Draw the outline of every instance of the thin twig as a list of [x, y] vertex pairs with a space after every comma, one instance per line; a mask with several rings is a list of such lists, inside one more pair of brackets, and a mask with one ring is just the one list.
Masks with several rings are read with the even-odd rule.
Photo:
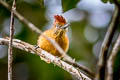
[[[81, 74], [83, 78], [86, 78], [86, 80], [92, 80], [90, 78], [85, 75], [81, 72], [79, 73], [78, 69], [77, 69], [71, 65], [67, 63], [52, 55], [44, 50], [43, 50], [40, 48], [39, 48], [36, 50], [34, 46], [22, 41], [17, 39], [13, 39], [13, 47], [23, 50], [29, 52], [33, 54], [38, 54], [36, 55], [40, 56], [41, 59], [48, 63], [52, 63], [60, 67], [71, 74], [78, 78], [80, 80], [82, 80], [80, 75], [78, 74]], [[9, 39], [1, 38], [0, 39], [0, 45], [8, 45], [9, 41]]]
[[119, 7], [116, 7], [114, 13], [110, 24], [106, 34], [103, 42], [101, 48], [100, 55], [98, 63], [98, 65], [97, 69], [98, 67], [96, 77], [95, 79], [98, 80], [104, 80], [105, 74], [105, 68], [107, 56], [108, 50], [112, 41], [113, 36], [117, 27], [119, 23], [119, 16], [120, 12], [118, 8]]
[[[26, 25], [28, 26], [26, 27], [28, 27], [35, 32], [39, 34], [41, 34], [48, 40], [52, 43], [55, 48], [56, 46], [56, 48], [61, 54], [65, 56], [66, 58], [67, 56], [66, 60], [67, 58], [67, 61], [71, 62], [73, 66], [75, 64], [76, 68], [77, 67], [81, 69], [82, 69], [82, 66], [81, 65], [77, 65], [76, 67], [76, 64], [79, 64], [73, 61], [73, 60], [70, 56], [66, 55], [66, 54], [63, 50], [55, 41], [56, 40], [51, 40], [53, 39], [46, 37], [48, 36], [43, 35], [41, 30], [38, 29], [35, 25], [30, 22], [19, 13], [15, 10], [14, 13], [17, 18]], [[90, 75], [92, 77], [94, 76], [94, 72], [93, 74], [90, 70], [84, 68], [84, 65], [83, 67], [83, 71]], [[9, 10], [10, 10], [10, 6], [5, 2], [1, 0], [0, 1], [0, 2], [3, 6]], [[68, 58], [69, 56], [69, 60]], [[74, 62], [74, 64], [72, 63]], [[69, 62], [69, 64], [70, 64], [70, 63]]]
[[10, 37], [8, 51], [8, 80], [12, 80], [12, 65], [13, 59], [12, 46], [13, 39], [14, 33], [14, 13], [13, 13], [15, 10], [16, 9], [15, 0], [13, 2], [13, 3], [11, 11], [11, 15], [10, 26]]
[[64, 61], [72, 65], [77, 68], [78, 68], [83, 71], [89, 75], [91, 79], [94, 79], [95, 75], [95, 73], [94, 73], [89, 69], [81, 64], [77, 63], [78, 62], [73, 62], [65, 60]]
[[108, 71], [107, 76], [107, 80], [113, 80], [113, 70], [115, 59], [119, 50], [120, 50], [120, 35], [119, 35], [117, 40], [114, 46], [111, 54], [107, 62], [107, 73]]

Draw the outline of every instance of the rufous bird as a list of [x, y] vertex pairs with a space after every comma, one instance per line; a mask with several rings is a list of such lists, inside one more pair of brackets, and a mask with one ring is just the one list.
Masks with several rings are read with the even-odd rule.
[[[54, 22], [51, 28], [43, 32], [43, 35], [44, 35], [56, 41], [62, 49], [66, 52], [68, 51], [69, 45], [69, 41], [68, 37], [66, 33], [68, 28], [68, 24], [63, 16], [59, 15], [55, 15], [54, 18]], [[40, 35], [38, 39], [37, 45], [44, 50], [45, 50], [55, 56], [61, 57], [64, 55], [61, 55], [57, 49], [49, 42], [51, 41], [48, 41], [45, 37], [41, 35]]]

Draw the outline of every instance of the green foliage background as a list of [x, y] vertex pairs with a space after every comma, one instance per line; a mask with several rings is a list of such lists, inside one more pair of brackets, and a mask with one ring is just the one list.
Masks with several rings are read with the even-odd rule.
[[[15, 48], [14, 49], [14, 53], [13, 72], [13, 76], [14, 80], [73, 80], [73, 77], [68, 73], [62, 69], [52, 64], [48, 64], [41, 60], [40, 59], [38, 56], [34, 55], [28, 53]], [[81, 21], [71, 22], [72, 38], [72, 39], [68, 53], [70, 56], [76, 59], [76, 61], [78, 61], [82, 63], [89, 68], [94, 71], [96, 71], [95, 70], [97, 59], [93, 54], [92, 49], [93, 45], [97, 42], [91, 43], [85, 39], [84, 32], [85, 26], [88, 25], [88, 17], [89, 13], [85, 11], [82, 12], [84, 12], [86, 17], [82, 20]], [[42, 0], [36, 0], [32, 3], [25, 2], [24, 0], [17, 0], [17, 11], [19, 12], [26, 18], [34, 24], [40, 29], [43, 30], [46, 23], [50, 22], [49, 21], [45, 15], [46, 11], [46, 9], [44, 6], [44, 1]], [[22, 25], [22, 29], [20, 33], [16, 35], [15, 34], [15, 38], [22, 40], [31, 44], [36, 45], [37, 41], [38, 35], [30, 30], [27, 26], [20, 22]], [[2, 34], [8, 35], [2, 31], [3, 27], [4, 27], [3, 24], [5, 20], [5, 19], [10, 18], [10, 12], [6, 9], [0, 4], [0, 35], [1, 33], [0, 37], [2, 37]], [[0, 80], [7, 80], [7, 56], [4, 56], [6, 57], [0, 59]], [[62, 0], [62, 4], [63, 12], [66, 12], [70, 10], [71, 9], [75, 8], [77, 4], [80, 0]], [[99, 29], [99, 28], [97, 29], [93, 27], [92, 28], [101, 33], [103, 32], [102, 36], [100, 36], [99, 40], [103, 40], [105, 34], [106, 28]], [[115, 68], [116, 74], [119, 73], [117, 70], [120, 70], [119, 67], [120, 66], [118, 62], [119, 62], [120, 57], [118, 56], [117, 60], [115, 64], [116, 64]], [[6, 0], [7, 3], [12, 4], [12, 0]], [[101, 0], [104, 2], [110, 2], [113, 0]]]

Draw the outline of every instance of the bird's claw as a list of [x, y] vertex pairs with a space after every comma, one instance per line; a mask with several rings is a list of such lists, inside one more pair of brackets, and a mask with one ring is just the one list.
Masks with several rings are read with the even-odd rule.
[[34, 45], [36, 51], [38, 48], [41, 48], [37, 45]]

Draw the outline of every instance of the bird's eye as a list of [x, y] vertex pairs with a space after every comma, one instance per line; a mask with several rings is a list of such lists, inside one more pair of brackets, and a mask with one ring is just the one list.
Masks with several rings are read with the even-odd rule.
[[62, 27], [61, 26], [57, 24], [56, 27], [58, 28]]

